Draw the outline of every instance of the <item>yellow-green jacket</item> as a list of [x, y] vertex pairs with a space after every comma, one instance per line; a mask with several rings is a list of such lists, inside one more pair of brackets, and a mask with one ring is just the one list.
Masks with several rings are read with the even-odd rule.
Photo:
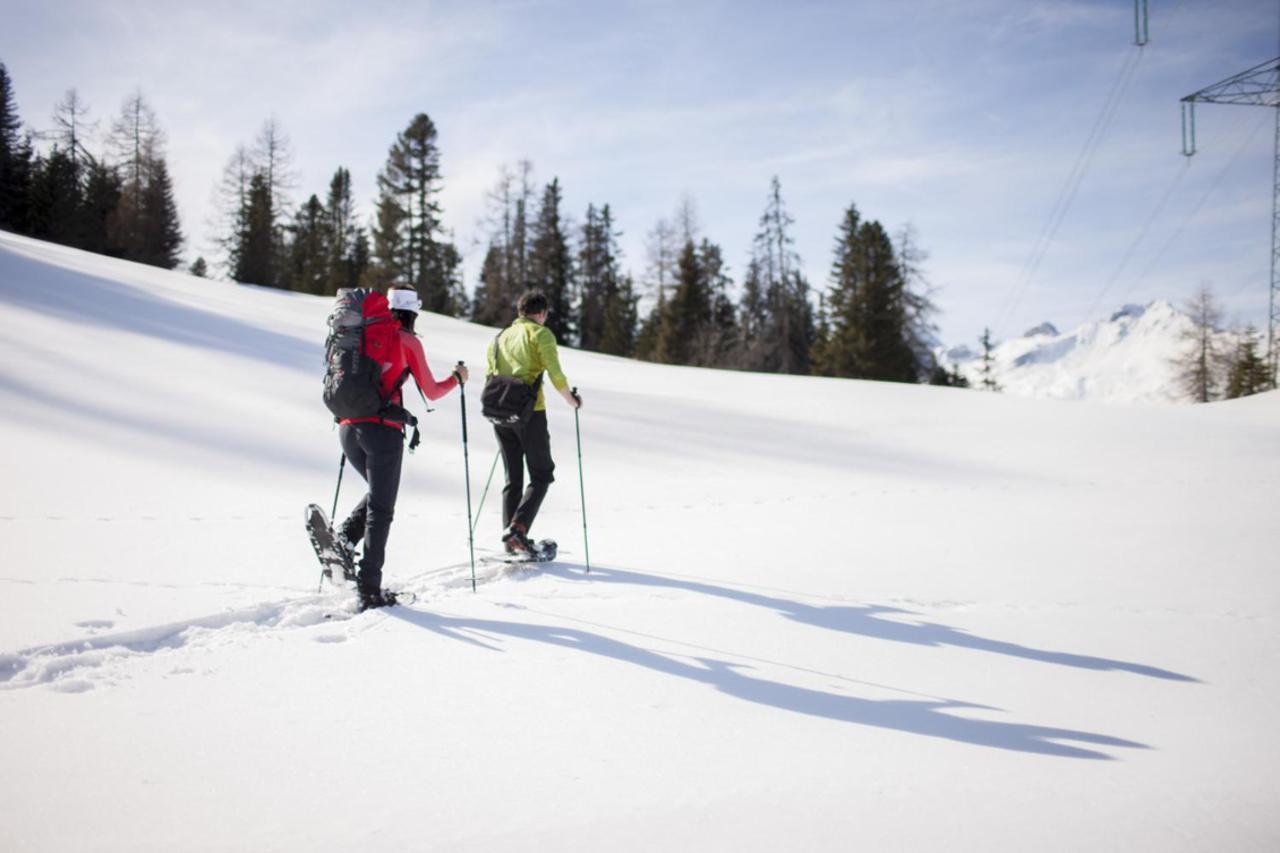
[[[517, 377], [531, 386], [545, 369], [553, 386], [559, 391], [569, 386], [559, 364], [556, 338], [551, 330], [525, 317], [520, 317], [497, 337], [497, 348], [491, 342], [487, 349], [486, 378], [495, 374]], [[544, 389], [540, 387], [534, 411], [542, 411], [546, 409]]]

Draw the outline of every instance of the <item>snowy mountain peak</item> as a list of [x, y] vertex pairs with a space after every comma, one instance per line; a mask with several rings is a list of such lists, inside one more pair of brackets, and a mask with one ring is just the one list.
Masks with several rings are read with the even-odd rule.
[[1051, 323], [1047, 321], [1023, 333], [1023, 337], [1032, 337], [1044, 335], [1051, 336], [1057, 336], [1059, 333], [1056, 327]]
[[[1111, 314], [1108, 319], [1088, 322], [1065, 334], [1046, 321], [1020, 337], [1003, 342], [994, 348], [996, 379], [1006, 392], [1020, 396], [1078, 400], [1085, 399], [1119, 402], [1171, 402], [1181, 399], [1176, 386], [1173, 362], [1185, 348], [1184, 334], [1191, 328], [1191, 319], [1166, 301], [1158, 300], [1145, 305], [1127, 304]], [[943, 367], [956, 368], [972, 382], [978, 381], [979, 360], [967, 346], [935, 351]]]

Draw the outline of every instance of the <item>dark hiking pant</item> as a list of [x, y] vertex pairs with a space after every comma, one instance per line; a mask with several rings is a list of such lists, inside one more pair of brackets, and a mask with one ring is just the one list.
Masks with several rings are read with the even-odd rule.
[[358, 585], [362, 593], [370, 594], [380, 591], [385, 550], [400, 484], [404, 437], [398, 428], [376, 423], [358, 423], [339, 426], [339, 439], [348, 461], [367, 483], [368, 491], [341, 527], [341, 531], [353, 543], [364, 541], [362, 556], [359, 564]]
[[[551, 454], [546, 411], [535, 411], [523, 427], [494, 427], [503, 460], [506, 480], [503, 492], [503, 523], [505, 528], [516, 522], [523, 524], [526, 529], [531, 529], [542, 502], [553, 479], [554, 466]], [[524, 469], [527, 464], [530, 484], [524, 488]]]

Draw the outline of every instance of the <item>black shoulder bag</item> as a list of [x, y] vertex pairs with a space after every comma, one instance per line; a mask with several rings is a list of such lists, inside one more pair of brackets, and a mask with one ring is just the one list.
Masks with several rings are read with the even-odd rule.
[[[482, 415], [496, 426], [515, 428], [523, 427], [529, 420], [537, 400], [543, 377], [541, 373], [531, 386], [515, 376], [495, 374], [487, 378], [481, 393]], [[502, 335], [501, 330], [493, 341], [495, 369], [498, 356], [498, 338]]]

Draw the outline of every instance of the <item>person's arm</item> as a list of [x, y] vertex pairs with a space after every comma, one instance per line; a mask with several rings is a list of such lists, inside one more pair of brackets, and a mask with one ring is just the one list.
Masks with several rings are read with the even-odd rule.
[[543, 326], [536, 335], [536, 343], [542, 363], [553, 386], [571, 407], [578, 409], [581, 405], [581, 399], [573, 394], [569, 387], [569, 383], [560, 366], [558, 355], [558, 349], [554, 334]]
[[[402, 337], [407, 361], [411, 374], [424, 396], [433, 401], [443, 397], [458, 385], [458, 375], [451, 375], [442, 381], [437, 382], [429, 369], [421, 343], [416, 337], [405, 332]], [[466, 367], [460, 367], [455, 370], [455, 374], [461, 372], [464, 382]]]

